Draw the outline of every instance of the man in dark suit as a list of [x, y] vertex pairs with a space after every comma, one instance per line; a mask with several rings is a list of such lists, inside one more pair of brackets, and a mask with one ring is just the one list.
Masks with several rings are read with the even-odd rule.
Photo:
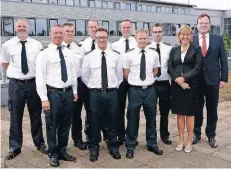
[[196, 45], [200, 45], [202, 49], [203, 60], [202, 69], [200, 75], [200, 83], [198, 101], [198, 111], [195, 116], [194, 135], [193, 144], [196, 144], [201, 138], [201, 127], [203, 122], [203, 118], [204, 96], [206, 101], [207, 117], [206, 134], [209, 143], [212, 148], [216, 148], [218, 145], [215, 139], [216, 133], [217, 120], [218, 118], [217, 111], [219, 96], [219, 87], [226, 87], [228, 80], [228, 63], [224, 43], [222, 36], [209, 33], [210, 29], [211, 23], [210, 17], [206, 14], [202, 14], [198, 17], [197, 22], [198, 34], [193, 36], [193, 43]]

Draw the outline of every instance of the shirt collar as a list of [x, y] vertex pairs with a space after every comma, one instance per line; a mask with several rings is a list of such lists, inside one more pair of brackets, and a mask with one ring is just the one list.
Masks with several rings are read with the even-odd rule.
[[[206, 35], [205, 33], [205, 38], [208, 39], [209, 37], [209, 33], [207, 33]], [[201, 39], [203, 35], [199, 34], [199, 39]]]
[[53, 49], [53, 50], [57, 50], [58, 46], [55, 44], [53, 44], [52, 41], [49, 45], [49, 47]]
[[[67, 43], [63, 41], [63, 43], [62, 41], [63, 46], [67, 47], [68, 44]], [[73, 42], [72, 42], [68, 45], [70, 45], [71, 48]]]
[[[184, 49], [183, 49], [182, 45], [180, 45], [181, 47], [181, 53], [182, 53]], [[190, 44], [188, 47], [189, 49]], [[188, 49], [184, 52], [185, 53]]]
[[[147, 45], [143, 50], [146, 52], [144, 53], [147, 53], [148, 47]], [[141, 50], [138, 46], [136, 50], [140, 53], [141, 53], [142, 48]]]
[[[101, 55], [102, 52], [103, 51], [98, 48], [95, 49], [97, 52], [98, 53]], [[104, 49], [105, 55], [105, 56], [109, 53], [109, 49], [107, 47], [105, 51]]]
[[[24, 40], [28, 42], [26, 43], [30, 43], [31, 38], [29, 37], [28, 37]], [[20, 43], [21, 40], [16, 36], [16, 42], [19, 43]]]
[[[131, 35], [129, 38], [127, 38], [129, 41], [130, 43], [133, 39], [133, 38]], [[121, 41], [125, 42], [126, 38], [122, 37], [121, 38], [120, 37]]]
[[[154, 41], [152, 41], [151, 45], [156, 48], [157, 47], [157, 43]], [[162, 40], [159, 44], [160, 48], [163, 44], [163, 41]]]

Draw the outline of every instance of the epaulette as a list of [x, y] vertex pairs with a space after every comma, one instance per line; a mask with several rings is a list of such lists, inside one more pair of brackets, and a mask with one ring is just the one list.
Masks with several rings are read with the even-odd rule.
[[42, 51], [44, 50], [49, 47], [47, 46], [46, 46], [39, 51]]
[[149, 48], [149, 49], [157, 51], [156, 50], [156, 48], [150, 47]]
[[115, 40], [110, 43], [114, 43], [120, 40]]
[[112, 49], [112, 51], [120, 55], [120, 54], [121, 53], [116, 50]]
[[132, 48], [128, 50], [125, 52], [127, 53], [134, 50], [136, 48]]
[[89, 51], [84, 54], [86, 55], [92, 52], [93, 50]]
[[166, 42], [162, 42], [165, 44], [169, 46], [170, 46], [172, 45]]

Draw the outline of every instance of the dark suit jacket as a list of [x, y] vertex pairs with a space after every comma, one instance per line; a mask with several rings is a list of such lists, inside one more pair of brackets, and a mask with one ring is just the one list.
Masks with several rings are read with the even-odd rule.
[[[223, 37], [219, 35], [211, 34], [210, 32], [209, 37], [209, 47], [207, 51], [206, 55], [203, 59], [202, 69], [200, 77], [203, 77], [204, 74], [205, 83], [208, 85], [215, 85], [215, 86], [219, 85], [220, 81], [228, 82], [228, 58], [227, 58], [224, 44]], [[195, 45], [199, 45], [199, 36], [198, 34], [193, 36], [193, 42]]]
[[173, 48], [172, 49], [170, 53], [168, 64], [168, 72], [171, 77], [174, 82], [176, 78], [180, 77], [184, 77], [186, 83], [187, 83], [191, 86], [198, 86], [198, 76], [201, 69], [202, 59], [202, 55], [200, 46], [195, 46], [197, 45], [190, 44], [190, 45], [187, 52], [185, 56], [184, 62], [182, 64], [181, 57], [181, 45], [178, 46]]

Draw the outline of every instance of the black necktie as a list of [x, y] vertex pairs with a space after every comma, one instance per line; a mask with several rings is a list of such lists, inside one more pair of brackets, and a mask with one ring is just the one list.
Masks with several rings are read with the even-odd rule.
[[105, 57], [105, 52], [102, 52], [101, 67], [101, 71], [102, 85], [102, 89], [106, 89], [108, 86], [107, 70], [106, 58]]
[[141, 57], [140, 72], [140, 78], [143, 82], [146, 78], [146, 67], [145, 54], [144, 55], [145, 50], [141, 50], [142, 56]]
[[[161, 64], [161, 55], [160, 51], [159, 44], [157, 44], [157, 49], [156, 50], [159, 55], [159, 60], [160, 66]], [[161, 65], [160, 67], [158, 70], [157, 78], [158, 77], [160, 77], [161, 76]]]
[[28, 72], [29, 71], [28, 66], [26, 52], [25, 43], [28, 41], [20, 41], [22, 45], [21, 56], [21, 69], [22, 73], [26, 75]]
[[60, 46], [58, 47], [60, 59], [61, 61], [60, 60], [61, 68], [61, 78], [63, 82], [66, 82], [68, 78], [67, 76], [67, 72], [66, 65], [63, 53], [62, 52], [62, 47]]
[[92, 42], [91, 51], [95, 49], [95, 40], [92, 40]]
[[125, 51], [126, 53], [129, 49], [129, 40], [127, 38], [125, 41]]
[[70, 44], [69, 45], [68, 43], [67, 48], [70, 49]]

